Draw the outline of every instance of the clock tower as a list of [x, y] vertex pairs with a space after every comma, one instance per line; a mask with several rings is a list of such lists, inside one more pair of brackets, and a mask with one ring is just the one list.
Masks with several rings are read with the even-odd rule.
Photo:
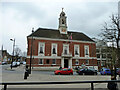
[[63, 9], [62, 7], [62, 12], [60, 13], [59, 24], [58, 30], [60, 31], [60, 34], [67, 34], [67, 27], [66, 20], [67, 16], [66, 18], [64, 11], [63, 13]]

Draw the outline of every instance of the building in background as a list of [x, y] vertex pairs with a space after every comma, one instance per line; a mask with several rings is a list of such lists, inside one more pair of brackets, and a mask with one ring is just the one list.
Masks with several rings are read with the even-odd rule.
[[[27, 59], [26, 61], [29, 66], [30, 64], [30, 58], [31, 50], [31, 46], [33, 46], [33, 47], [32, 56], [33, 58], [31, 62], [32, 62], [32, 67], [43, 68], [60, 68], [58, 67], [66, 68], [71, 67], [69, 68], [74, 68], [77, 66], [82, 67], [80, 66], [84, 65], [88, 67], [93, 67], [96, 69], [98, 69], [97, 63], [96, 52], [96, 45], [94, 41], [90, 38], [84, 34], [80, 32], [76, 32], [70, 31], [69, 32], [66, 20], [67, 16], [66, 18], [65, 11], [64, 13], [62, 9], [62, 12], [60, 13], [59, 24], [58, 29], [39, 28], [33, 33], [28, 36], [27, 37], [28, 50], [27, 51]], [[32, 37], [33, 39], [33, 45], [32, 44]]]
[[99, 71], [102, 67], [113, 68], [111, 67], [112, 65], [112, 49], [113, 49], [111, 45], [108, 46], [106, 41], [105, 43], [103, 40], [98, 40], [100, 39], [93, 38], [93, 39], [96, 43], [96, 49], [97, 63]]

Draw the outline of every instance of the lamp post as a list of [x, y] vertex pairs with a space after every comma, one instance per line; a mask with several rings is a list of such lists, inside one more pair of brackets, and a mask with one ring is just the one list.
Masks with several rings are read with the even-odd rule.
[[32, 38], [31, 43], [31, 47], [30, 60], [30, 70], [29, 74], [31, 74], [31, 65], [32, 57], [33, 45], [33, 38], [34, 28], [32, 28]]
[[12, 57], [11, 68], [12, 70], [12, 65], [14, 57], [14, 51], [15, 43], [15, 39], [11, 39], [9, 40], [13, 41], [13, 50]]

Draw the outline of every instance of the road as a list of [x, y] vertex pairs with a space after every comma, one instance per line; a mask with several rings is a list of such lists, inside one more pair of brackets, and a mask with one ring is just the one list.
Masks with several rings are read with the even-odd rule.
[[[46, 82], [61, 81], [59, 82], [64, 81], [86, 81], [101, 80], [110, 80], [110, 76], [108, 75], [79, 75], [75, 73], [77, 72], [74, 72], [74, 75], [54, 75], [54, 72], [50, 71], [32, 71], [32, 75], [31, 73], [30, 76], [26, 79], [28, 80], [24, 80], [24, 71], [25, 67], [26, 66], [22, 65], [16, 68], [12, 68], [14, 69], [12, 70], [8, 67], [11, 65], [2, 65], [2, 82]], [[56, 84], [52, 85], [31, 85], [33, 86], [29, 85], [15, 86], [7, 86], [10, 88], [82, 88], [86, 89], [84, 88], [90, 89], [90, 84], [66, 84], [68, 85], [64, 84], [60, 85]], [[97, 88], [101, 88], [101, 90], [104, 88], [106, 88], [107, 84], [105, 83], [98, 83], [93, 85], [95, 86], [93, 87]]]

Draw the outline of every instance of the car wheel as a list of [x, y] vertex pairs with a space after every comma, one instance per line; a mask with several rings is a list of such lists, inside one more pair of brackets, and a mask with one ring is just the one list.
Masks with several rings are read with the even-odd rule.
[[60, 75], [60, 72], [57, 74]]
[[70, 73], [70, 75], [73, 75], [73, 73]]

